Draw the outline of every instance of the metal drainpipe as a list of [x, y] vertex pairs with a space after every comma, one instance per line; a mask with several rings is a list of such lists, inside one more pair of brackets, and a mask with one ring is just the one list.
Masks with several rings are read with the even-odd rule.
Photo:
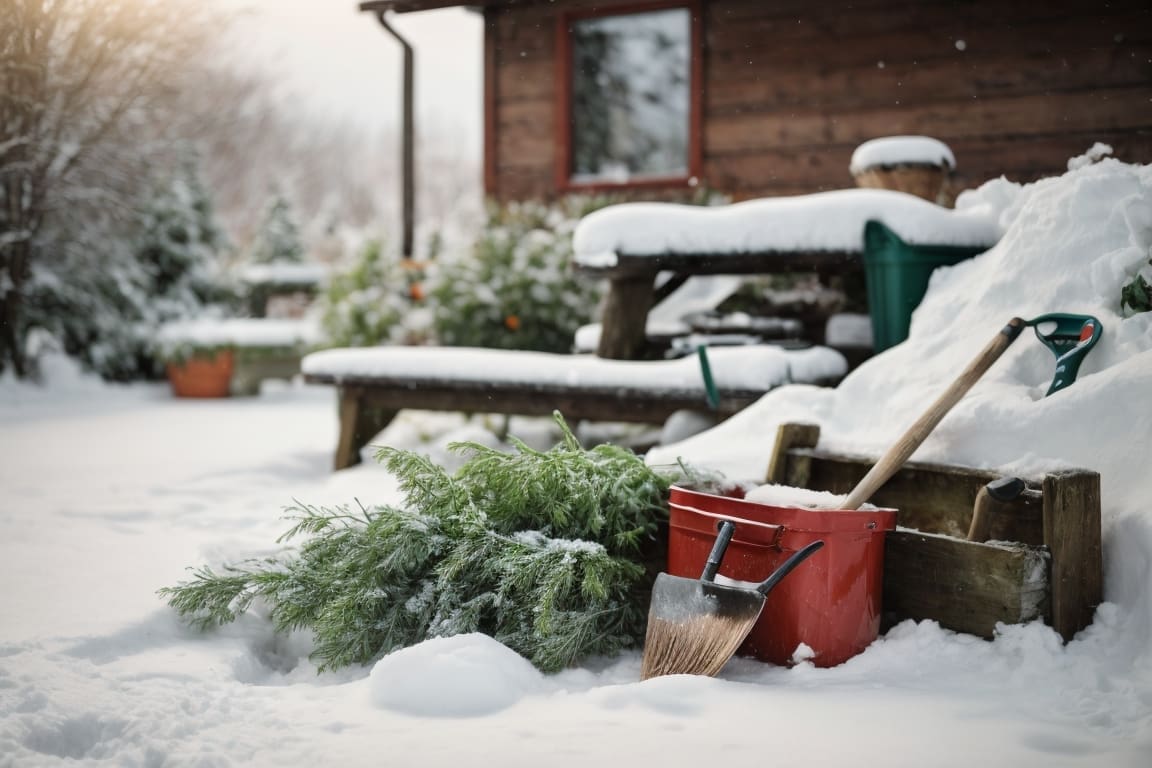
[[386, 17], [387, 12], [382, 10], [377, 12], [378, 21], [391, 36], [402, 46], [403, 52], [402, 138], [402, 162], [401, 173], [402, 195], [402, 258], [409, 261], [413, 255], [414, 217], [414, 129], [413, 84], [414, 55], [412, 46], [390, 25]]

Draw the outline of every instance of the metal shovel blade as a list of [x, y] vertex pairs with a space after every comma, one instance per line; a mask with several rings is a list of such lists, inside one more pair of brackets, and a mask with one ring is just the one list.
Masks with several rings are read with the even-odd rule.
[[641, 679], [670, 674], [716, 675], [738, 649], [757, 621], [765, 603], [765, 596], [754, 589], [733, 587], [660, 573], [657, 577], [653, 588], [642, 662]]

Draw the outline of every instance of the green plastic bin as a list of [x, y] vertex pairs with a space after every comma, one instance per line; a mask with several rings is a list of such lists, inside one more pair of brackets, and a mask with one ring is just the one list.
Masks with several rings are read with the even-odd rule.
[[905, 340], [908, 335], [911, 315], [924, 296], [933, 270], [938, 267], [952, 265], [988, 250], [986, 246], [910, 245], [884, 224], [877, 220], [866, 221], [864, 233], [864, 259], [868, 301], [873, 330], [873, 353], [878, 353]]

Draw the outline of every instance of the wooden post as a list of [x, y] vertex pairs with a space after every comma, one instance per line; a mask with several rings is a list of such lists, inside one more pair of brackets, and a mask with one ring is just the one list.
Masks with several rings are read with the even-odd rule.
[[334, 469], [338, 470], [348, 468], [361, 462], [360, 450], [382, 429], [388, 425], [398, 411], [369, 405], [363, 389], [359, 387], [347, 386], [339, 389], [339, 435], [334, 461]]
[[787, 423], [778, 427], [775, 443], [769, 465], [766, 478], [766, 483], [779, 484], [785, 483], [788, 457], [787, 453], [792, 448], [815, 448], [819, 441], [820, 429], [819, 424]]
[[646, 321], [654, 296], [654, 278], [652, 275], [621, 277], [611, 280], [601, 320], [601, 334], [597, 352], [600, 357], [614, 359], [635, 359], [640, 357], [646, 343]]
[[1050, 586], [1051, 590], [1051, 626], [1067, 641], [1091, 623], [1096, 606], [1102, 601], [1102, 570], [1100, 504], [1100, 478], [1099, 473], [1081, 470], [1048, 474], [1043, 480], [1043, 516], [1044, 542], [1051, 554]]

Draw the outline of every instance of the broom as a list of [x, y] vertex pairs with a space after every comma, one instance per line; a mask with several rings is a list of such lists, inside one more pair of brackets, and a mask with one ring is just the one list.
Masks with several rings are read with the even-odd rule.
[[722, 669], [747, 636], [762, 612], [766, 594], [794, 568], [823, 546], [824, 541], [815, 541], [793, 554], [763, 582], [751, 588], [715, 584], [712, 580], [735, 527], [730, 521], [724, 521], [701, 579], [695, 580], [662, 573], [657, 576], [652, 595], [642, 663], [641, 679], [670, 674], [688, 674], [714, 676]]

